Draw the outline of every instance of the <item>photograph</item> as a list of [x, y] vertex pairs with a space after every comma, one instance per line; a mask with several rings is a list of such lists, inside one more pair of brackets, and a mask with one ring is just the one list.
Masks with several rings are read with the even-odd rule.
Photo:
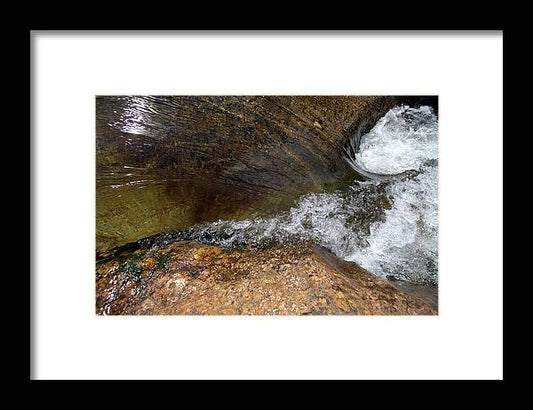
[[166, 30], [56, 31], [30, 29], [30, 250], [30, 381], [148, 381], [152, 382], [209, 381], [502, 381], [506, 378], [504, 318], [508, 275], [504, 275], [504, 176], [505, 114], [507, 37], [501, 29], [484, 31], [394, 30]]
[[98, 315], [438, 315], [439, 234], [439, 126], [438, 95], [95, 95], [96, 130], [95, 307]]

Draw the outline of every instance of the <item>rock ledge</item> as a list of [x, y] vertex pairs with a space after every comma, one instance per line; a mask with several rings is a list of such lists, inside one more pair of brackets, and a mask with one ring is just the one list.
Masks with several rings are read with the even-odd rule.
[[437, 315], [437, 309], [422, 298], [403, 292], [387, 280], [377, 278], [354, 263], [342, 261], [325, 249], [311, 244], [305, 244], [267, 249], [248, 248], [241, 250], [234, 250], [188, 242], [177, 242], [157, 250], [140, 250], [105, 261], [97, 262], [96, 283], [96, 313], [104, 315], [283, 315], [349, 314], [356, 315]]

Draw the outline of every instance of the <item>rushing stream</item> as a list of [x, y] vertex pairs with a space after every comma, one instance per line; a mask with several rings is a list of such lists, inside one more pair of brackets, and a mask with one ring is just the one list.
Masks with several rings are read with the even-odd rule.
[[246, 245], [263, 245], [273, 243], [294, 243], [300, 241], [311, 241], [327, 248], [343, 259], [355, 262], [377, 275], [436, 285], [438, 266], [438, 191], [438, 119], [431, 107], [425, 106], [414, 108], [400, 106], [392, 109], [365, 135], [357, 136], [358, 141], [347, 161], [371, 175], [388, 176], [364, 181], [355, 181], [345, 188], [333, 192], [315, 193], [302, 196], [290, 210], [266, 217], [257, 217], [244, 220], [223, 220], [198, 225], [180, 234], [181, 238], [194, 240], [199, 242], [234, 247]]

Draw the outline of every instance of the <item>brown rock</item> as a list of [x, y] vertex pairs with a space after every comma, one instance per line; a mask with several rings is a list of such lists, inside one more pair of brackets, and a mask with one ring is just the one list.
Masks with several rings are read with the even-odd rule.
[[[419, 315], [436, 315], [438, 310], [412, 294], [406, 294], [386, 280], [376, 277], [353, 263], [342, 261], [325, 249], [309, 244], [268, 249], [225, 250], [219, 247], [209, 246], [188, 242], [177, 242], [156, 253], [147, 250], [134, 269], [127, 259], [117, 267], [118, 261], [100, 263], [97, 267], [97, 272], [110, 272], [105, 275], [97, 275], [96, 286], [97, 299], [96, 310], [97, 314], [160, 315], [201, 314], [206, 315], [302, 315], [306, 314]], [[158, 263], [156, 259], [162, 255], [170, 256], [167, 268], [154, 271], [140, 270], [140, 266], [150, 266], [152, 270]]]
[[157, 264], [155, 259], [152, 257], [148, 257], [148, 258], [141, 260], [138, 264], [139, 267], [144, 270], [150, 270], [155, 268]]

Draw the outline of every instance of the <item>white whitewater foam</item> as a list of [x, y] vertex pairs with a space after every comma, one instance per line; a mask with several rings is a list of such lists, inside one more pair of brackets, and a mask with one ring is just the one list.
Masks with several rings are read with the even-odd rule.
[[407, 106], [400, 106], [392, 109], [381, 118], [369, 133], [362, 137], [358, 153], [355, 160], [358, 166], [370, 172], [381, 174], [396, 174], [408, 170], [417, 170], [427, 160], [438, 158], [437, 127], [437, 118], [433, 111], [430, 107], [411, 108]]
[[391, 210], [385, 210], [385, 221], [373, 223], [370, 227], [370, 234], [366, 239], [368, 247], [357, 247], [344, 259], [356, 262], [373, 273], [383, 276], [389, 275], [414, 281], [436, 283], [437, 275], [438, 244], [437, 240], [438, 226], [438, 201], [437, 188], [438, 176], [437, 167], [429, 167], [415, 177], [407, 180], [396, 181], [389, 186], [388, 191], [393, 199], [393, 204]]
[[366, 239], [368, 247], [358, 247], [345, 259], [356, 262], [372, 272], [381, 276], [391, 275], [417, 281], [437, 283], [438, 249], [438, 170], [436, 165], [423, 165], [438, 158], [438, 119], [430, 107], [411, 108], [406, 106], [391, 109], [361, 141], [360, 150], [356, 158], [358, 165], [371, 172], [388, 174], [397, 173], [411, 169], [421, 171], [417, 176], [392, 182], [386, 189], [393, 201], [392, 209], [385, 210], [385, 221], [373, 223], [370, 228], [370, 234]]
[[269, 218], [258, 218], [242, 221], [220, 221], [195, 227], [191, 231], [192, 237], [200, 241], [228, 246], [243, 244], [260, 244], [272, 241], [279, 242], [310, 240], [327, 248], [343, 259], [356, 262], [373, 273], [382, 276], [393, 276], [418, 282], [437, 283], [438, 173], [436, 162], [438, 155], [438, 120], [430, 107], [413, 108], [402, 106], [391, 109], [370, 132], [362, 137], [359, 152], [356, 157], [359, 166], [373, 173], [393, 174], [412, 169], [420, 171], [415, 175], [390, 182], [354, 182], [348, 190], [329, 193], [304, 195], [291, 210]]

